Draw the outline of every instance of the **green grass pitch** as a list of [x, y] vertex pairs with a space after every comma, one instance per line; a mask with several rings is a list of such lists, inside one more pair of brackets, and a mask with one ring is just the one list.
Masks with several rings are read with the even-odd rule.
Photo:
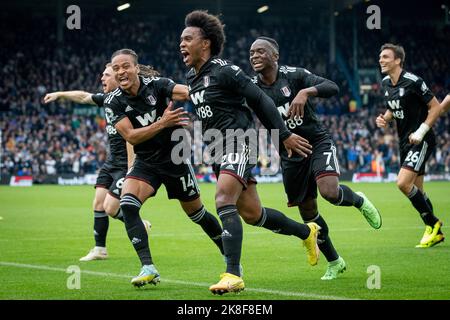
[[[312, 267], [307, 264], [305, 250], [297, 238], [274, 234], [264, 229], [244, 225], [244, 237], [242, 259], [245, 274], [246, 290], [238, 295], [213, 296], [208, 290], [208, 286], [217, 282], [225, 267], [222, 257], [214, 245], [203, 233], [200, 227], [191, 222], [182, 211], [177, 201], [168, 201], [163, 188], [142, 207], [141, 215], [151, 221], [153, 226], [150, 235], [151, 250], [156, 265], [161, 275], [160, 285], [136, 289], [130, 285], [130, 279], [140, 271], [139, 261], [127, 237], [122, 223], [111, 219], [107, 243], [109, 260], [82, 263], [77, 260], [93, 246], [93, 216], [91, 205], [95, 190], [89, 186], [72, 187], [50, 186], [36, 186], [28, 188], [0, 187], [0, 263], [0, 299], [122, 299], [199, 300], [208, 299], [238, 300], [338, 299], [450, 299], [450, 240], [429, 249], [415, 249], [424, 231], [422, 221], [409, 202], [393, 184], [349, 184], [353, 188], [364, 192], [382, 212], [383, 225], [380, 230], [372, 230], [357, 209], [333, 206], [319, 198], [319, 210], [327, 221], [334, 244], [348, 265], [347, 271], [335, 281], [320, 281], [326, 267], [326, 261], [322, 255], [317, 266]], [[426, 183], [426, 191], [433, 203], [435, 212], [444, 222], [443, 232], [450, 237], [450, 182]], [[299, 222], [300, 218], [296, 208], [287, 208], [282, 184], [259, 184], [258, 189], [264, 206], [277, 208]], [[202, 199], [209, 210], [214, 212], [214, 184], [201, 184]], [[69, 289], [72, 273], [66, 273], [68, 266], [78, 266], [81, 270], [80, 289]], [[372, 284], [378, 274], [380, 288], [369, 289], [367, 283]], [[374, 274], [371, 268], [379, 269], [379, 273]]]

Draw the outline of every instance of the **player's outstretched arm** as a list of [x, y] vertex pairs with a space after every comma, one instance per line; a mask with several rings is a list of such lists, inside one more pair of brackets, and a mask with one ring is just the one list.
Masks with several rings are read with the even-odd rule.
[[447, 94], [447, 95], [441, 103], [440, 106], [440, 114], [442, 115], [449, 111], [450, 109], [450, 94]]
[[188, 124], [189, 119], [190, 118], [186, 117], [187, 112], [180, 108], [173, 110], [173, 104], [171, 101], [160, 119], [149, 126], [141, 128], [134, 128], [131, 122], [127, 116], [123, 118], [115, 124], [115, 127], [125, 140], [132, 145], [136, 145], [141, 143], [152, 138], [164, 129], [175, 126], [184, 126]]
[[437, 99], [434, 96], [428, 104], [427, 103], [428, 109], [428, 115], [424, 122], [420, 126], [418, 129], [409, 136], [409, 140], [411, 144], [420, 144], [426, 134], [438, 119], [441, 113], [441, 107]]
[[84, 104], [88, 104], [95, 105], [95, 103], [92, 98], [92, 94], [84, 91], [60, 91], [58, 92], [54, 92], [46, 94], [44, 98], [44, 103], [48, 104], [49, 103], [55, 101], [59, 99], [66, 99], [72, 101], [76, 103]]

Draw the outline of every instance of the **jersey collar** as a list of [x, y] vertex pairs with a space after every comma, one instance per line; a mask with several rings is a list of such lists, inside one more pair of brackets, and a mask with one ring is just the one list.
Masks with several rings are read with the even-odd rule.
[[194, 76], [197, 76], [201, 74], [206, 70], [207, 70], [210, 65], [212, 60], [218, 58], [218, 56], [211, 56], [201, 67], [198, 73], [195, 73], [195, 69], [193, 67], [192, 69]]
[[389, 86], [392, 87], [397, 87], [399, 84], [403, 76], [406, 72], [405, 69], [402, 69], [401, 73], [400, 74], [396, 85], [393, 85], [391, 78], [389, 76]]
[[259, 74], [256, 75], [257, 82], [261, 87], [270, 88], [274, 86], [279, 79], [281, 74], [280, 70], [280, 66], [278, 66], [277, 69], [276, 77], [274, 82], [271, 84], [270, 85], [265, 83], [262, 81], [261, 80], [261, 75]]

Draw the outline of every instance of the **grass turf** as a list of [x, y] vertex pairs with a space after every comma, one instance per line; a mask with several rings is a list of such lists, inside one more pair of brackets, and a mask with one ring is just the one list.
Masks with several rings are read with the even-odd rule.
[[[429, 249], [415, 249], [424, 231], [422, 221], [409, 202], [393, 184], [349, 184], [355, 191], [362, 190], [382, 212], [383, 225], [380, 230], [372, 230], [357, 209], [349, 207], [335, 207], [319, 198], [319, 210], [328, 223], [331, 237], [337, 250], [347, 263], [347, 271], [335, 281], [320, 281], [327, 264], [322, 255], [317, 267], [310, 267], [306, 261], [305, 250], [297, 238], [274, 234], [267, 230], [245, 225], [242, 259], [245, 274], [246, 290], [238, 295], [213, 296], [208, 290], [208, 286], [217, 282], [225, 267], [222, 256], [198, 226], [192, 223], [182, 211], [177, 201], [168, 201], [164, 190], [160, 190], [157, 196], [146, 202], [140, 214], [153, 223], [150, 240], [154, 261], [161, 275], [160, 285], [134, 289], [129, 280], [140, 271], [139, 261], [127, 237], [122, 223], [111, 219], [107, 243], [110, 258], [104, 261], [78, 262], [94, 245], [92, 232], [93, 214], [91, 207], [94, 190], [91, 186], [66, 187], [58, 186], [35, 186], [27, 188], [0, 187], [0, 272], [0, 299], [106, 299], [212, 300], [340, 299], [450, 299], [450, 246], [448, 241]], [[426, 183], [426, 191], [433, 203], [436, 215], [444, 221], [443, 233], [449, 234], [450, 212], [449, 182]], [[277, 208], [298, 221], [300, 217], [295, 208], [287, 208], [282, 184], [259, 184], [258, 189], [264, 206]], [[207, 208], [214, 213], [214, 184], [201, 184], [202, 198]], [[72, 264], [81, 268], [80, 289], [68, 289], [67, 284], [72, 278], [66, 271]], [[373, 274], [367, 271], [370, 266], [379, 266], [381, 289], [368, 289], [367, 282], [372, 283]]]

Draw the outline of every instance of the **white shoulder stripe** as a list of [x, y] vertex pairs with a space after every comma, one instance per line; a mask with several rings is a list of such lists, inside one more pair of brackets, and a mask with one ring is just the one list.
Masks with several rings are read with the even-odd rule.
[[381, 80], [383, 81], [388, 80], [390, 78], [388, 74], [387, 76], [386, 76]]
[[115, 95], [121, 92], [120, 89], [121, 88], [116, 88], [115, 90], [110, 93], [110, 94], [114, 94]]
[[[280, 72], [287, 74], [289, 72], [296, 72], [297, 68], [295, 67], [285, 66], [281, 66], [279, 69]], [[306, 69], [303, 70], [307, 71]]]
[[402, 76], [415, 82], [419, 79], [416, 75], [415, 75], [409, 72], [407, 72]]
[[219, 65], [223, 66], [227, 65], [227, 62], [225, 60], [221, 59], [215, 59], [211, 61], [212, 63], [217, 64], [221, 64]]
[[114, 96], [115, 95], [108, 95], [108, 97], [104, 100], [104, 104], [109, 104]]
[[118, 87], [117, 89], [110, 93], [108, 95], [104, 101], [104, 103], [110, 103], [115, 96], [120, 96], [122, 93], [120, 89]]

